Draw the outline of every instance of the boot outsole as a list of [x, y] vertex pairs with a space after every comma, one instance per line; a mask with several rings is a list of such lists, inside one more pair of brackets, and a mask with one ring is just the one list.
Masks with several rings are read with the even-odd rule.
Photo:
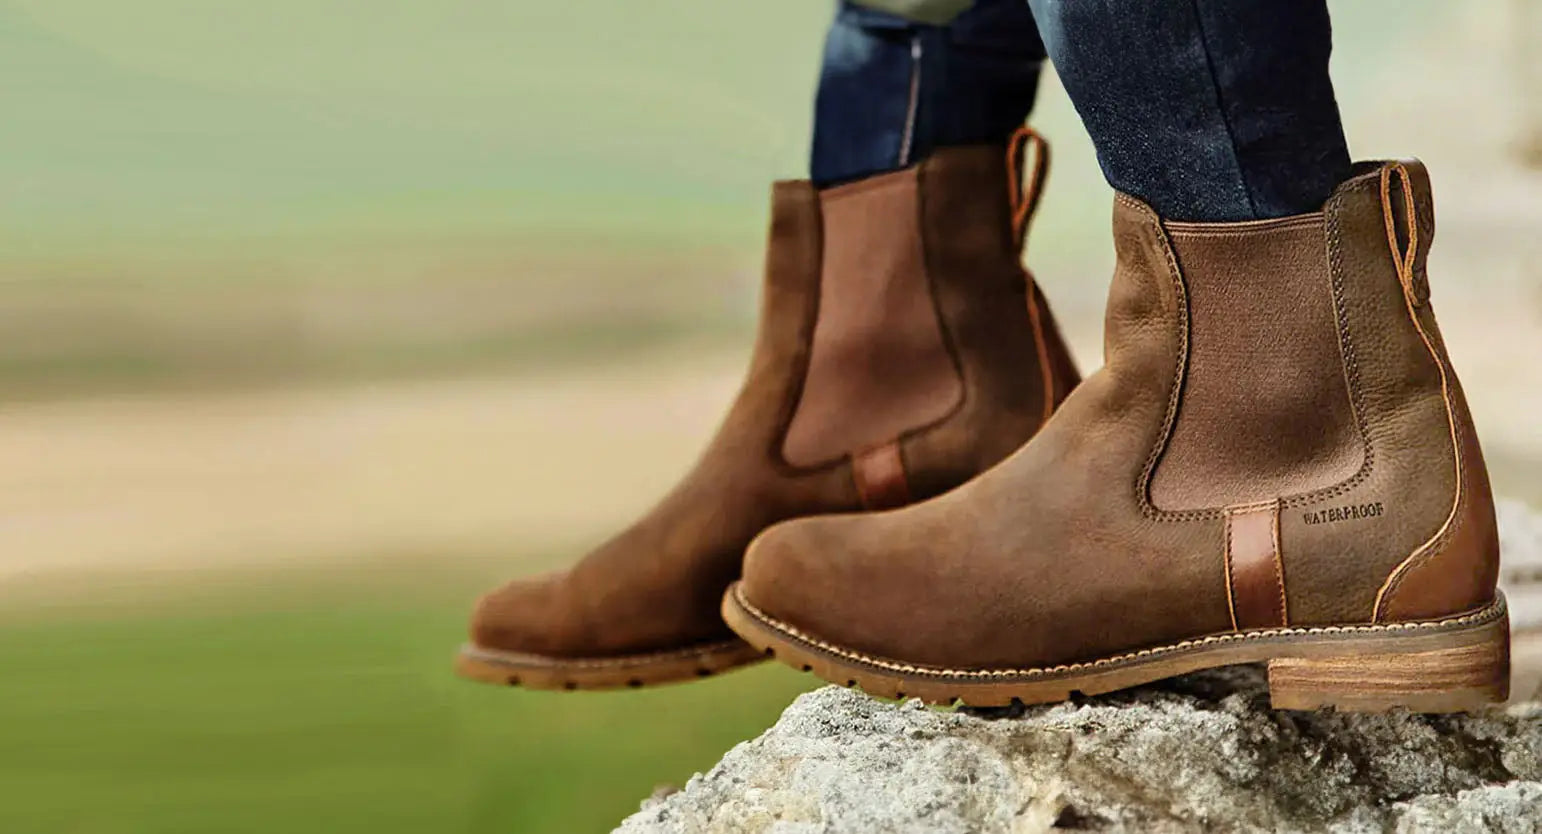
[[540, 690], [605, 690], [642, 687], [681, 682], [712, 676], [764, 660], [764, 652], [736, 638], [677, 650], [603, 658], [561, 658], [505, 651], [470, 645], [463, 646], [456, 660], [456, 673], [462, 677], [481, 682]]
[[834, 683], [886, 698], [918, 698], [930, 704], [997, 707], [1051, 703], [1117, 691], [1200, 670], [1236, 664], [1267, 663], [1271, 703], [1275, 709], [1312, 710], [1329, 707], [1348, 712], [1382, 712], [1399, 708], [1421, 713], [1477, 712], [1509, 698], [1509, 634], [1507, 610], [1502, 596], [1478, 610], [1440, 620], [1418, 622], [1262, 629], [1202, 637], [1082, 663], [1040, 668], [975, 670], [938, 668], [871, 656], [823, 641], [754, 608], [736, 583], [723, 598], [722, 614], [732, 629], [766, 656]]

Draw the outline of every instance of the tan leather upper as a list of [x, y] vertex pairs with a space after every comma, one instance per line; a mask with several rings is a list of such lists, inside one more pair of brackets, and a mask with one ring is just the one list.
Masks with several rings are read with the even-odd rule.
[[722, 592], [739, 575], [743, 551], [755, 534], [782, 519], [905, 503], [951, 489], [1004, 457], [1036, 431], [1048, 410], [1078, 379], [1046, 309], [1040, 316], [1047, 356], [1040, 358], [1011, 224], [1004, 148], [975, 147], [944, 150], [919, 166], [823, 194], [805, 181], [775, 185], [759, 332], [745, 383], [716, 435], [690, 474], [648, 514], [570, 569], [510, 584], [484, 597], [472, 622], [472, 639], [480, 647], [559, 657], [605, 657], [671, 649], [732, 636], [717, 614]]
[[880, 657], [951, 668], [1019, 668], [1089, 660], [1127, 650], [1246, 628], [1436, 617], [1477, 608], [1493, 598], [1497, 567], [1492, 501], [1471, 421], [1428, 304], [1424, 260], [1434, 228], [1428, 181], [1417, 162], [1366, 166], [1335, 192], [1320, 214], [1248, 224], [1166, 224], [1146, 206], [1121, 194], [1113, 211], [1117, 263], [1106, 317], [1106, 365], [1077, 388], [1035, 439], [997, 467], [940, 498], [893, 512], [799, 520], [778, 526], [757, 539], [746, 560], [743, 593], [754, 606], [825, 641]]

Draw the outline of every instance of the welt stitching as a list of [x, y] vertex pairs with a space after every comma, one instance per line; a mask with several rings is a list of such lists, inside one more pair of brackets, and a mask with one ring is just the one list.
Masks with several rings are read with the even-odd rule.
[[1487, 623], [1501, 618], [1508, 609], [1502, 594], [1481, 609], [1448, 618], [1410, 622], [1300, 627], [1282, 627], [1212, 635], [1087, 661], [1044, 667], [980, 670], [931, 668], [892, 661], [845, 649], [808, 634], [759, 610], [746, 600], [737, 584], [732, 591], [735, 601], [749, 615], [765, 626], [815, 648], [842, 658], [889, 670], [929, 677], [985, 679], [1011, 677], [1041, 678], [1064, 673], [1107, 667], [1134, 660], [1160, 657], [1198, 647], [1282, 637], [1417, 631]]

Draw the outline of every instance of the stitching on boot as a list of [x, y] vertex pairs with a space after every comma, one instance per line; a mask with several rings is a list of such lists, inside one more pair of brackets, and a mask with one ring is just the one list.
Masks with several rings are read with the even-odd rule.
[[[1164, 518], [1164, 513], [1151, 504], [1149, 493], [1150, 480], [1162, 453], [1170, 439], [1180, 401], [1182, 384], [1186, 371], [1189, 347], [1189, 319], [1187, 305], [1187, 292], [1166, 232], [1162, 227], [1159, 216], [1149, 207], [1122, 194], [1116, 194], [1116, 200], [1141, 214], [1155, 231], [1167, 263], [1169, 276], [1176, 295], [1179, 345], [1169, 396], [1169, 401], [1162, 428], [1146, 462], [1136, 486], [1137, 498], [1143, 516], [1157, 520], [1180, 520], [1176, 518]], [[1196, 514], [1194, 518], [1219, 517], [1214, 515]]]
[[882, 669], [920, 676], [977, 679], [1012, 677], [1038, 678], [1111, 666], [1131, 661], [1159, 657], [1200, 647], [1282, 637], [1394, 633], [1447, 628], [1488, 623], [1507, 616], [1506, 602], [1502, 594], [1482, 608], [1456, 616], [1434, 620], [1353, 625], [1272, 628], [1206, 636], [1087, 661], [1043, 667], [978, 670], [928, 667], [894, 661], [842, 648], [808, 634], [757, 609], [744, 598], [738, 584], [732, 588], [735, 603], [763, 625], [829, 654]]
[[[1227, 592], [1234, 630], [1242, 630], [1236, 606], [1236, 572], [1234, 522], [1235, 517], [1266, 511], [1270, 513], [1271, 560], [1273, 565], [1273, 578], [1278, 594], [1278, 607], [1271, 612], [1271, 620], [1282, 626], [1289, 626], [1288, 607], [1280, 533], [1281, 500], [1275, 499], [1227, 507], [1224, 518], [1225, 526], [1225, 553]], [[1256, 620], [1258, 612], [1253, 609], [1244, 612], [1251, 622]]]
[[1275, 564], [1275, 574], [1277, 581], [1280, 600], [1280, 615], [1281, 625], [1289, 626], [1288, 599], [1280, 532], [1281, 502], [1275, 500], [1271, 522], [1271, 533], [1273, 540], [1273, 553]]
[[[1281, 509], [1292, 509], [1330, 501], [1352, 491], [1369, 478], [1375, 468], [1375, 450], [1367, 425], [1356, 352], [1351, 332], [1343, 285], [1342, 231], [1338, 219], [1338, 211], [1346, 195], [1370, 190], [1376, 182], [1367, 177], [1341, 189], [1324, 210], [1325, 222], [1328, 231], [1331, 285], [1338, 324], [1340, 350], [1353, 412], [1365, 455], [1360, 470], [1343, 482], [1316, 490], [1280, 498]], [[1138, 488], [1142, 511], [1150, 519], [1163, 522], [1181, 522], [1223, 519], [1226, 511], [1224, 507], [1201, 510], [1164, 511], [1151, 504], [1149, 498], [1149, 483], [1155, 464], [1170, 438], [1183, 376], [1182, 367], [1178, 377], [1179, 387], [1174, 390], [1173, 413]], [[1117, 200], [1148, 215], [1151, 211], [1142, 204], [1119, 194]], [[1163, 235], [1162, 241], [1172, 269], [1177, 270], [1176, 261]], [[1185, 340], [1183, 364], [1187, 361], [1187, 318], [1185, 314], [1181, 331]]]
[[926, 433], [949, 422], [972, 404], [971, 378], [942, 303], [936, 269], [933, 237], [927, 217], [928, 195], [935, 160], [927, 160], [887, 174], [821, 192], [821, 256], [817, 265], [818, 273], [800, 377], [787, 421], [781, 430], [777, 456], [790, 474], [797, 475], [850, 463], [867, 450], [884, 442], [882, 438], [868, 437], [852, 440], [844, 449], [832, 444], [823, 450], [822, 459], [817, 462], [804, 462], [789, 456], [789, 440], [795, 431], [809, 394], [809, 379], [813, 374], [819, 352], [815, 343], [819, 329], [825, 316], [825, 280], [828, 251], [823, 238], [827, 225], [823, 218], [831, 195], [840, 199], [886, 190], [905, 191], [914, 195], [913, 210], [917, 236], [914, 242], [922, 287], [917, 288], [926, 306], [930, 322], [935, 325], [938, 345], [951, 373], [954, 390], [945, 408], [925, 414], [910, 413], [905, 416], [906, 427], [892, 427], [901, 442]]
[[1041, 374], [1044, 402], [1040, 424], [1040, 428], [1050, 420], [1056, 407], [1056, 377], [1049, 351], [1041, 313], [1038, 288], [1030, 271], [1023, 267], [1023, 274], [1028, 302], [1028, 312]]
[[902, 440], [920, 435], [949, 421], [966, 410], [972, 402], [971, 390], [973, 386], [954, 336], [951, 323], [943, 311], [933, 260], [934, 252], [930, 237], [930, 224], [926, 222], [929, 190], [927, 186], [930, 176], [932, 164], [929, 160], [917, 166], [917, 210], [920, 236], [921, 260], [930, 299], [943, 345], [960, 383], [960, 392], [952, 409], [934, 421], [907, 430], [900, 436]]
[[[1436, 366], [1440, 376], [1442, 401], [1445, 408], [1450, 434], [1456, 479], [1452, 508], [1446, 520], [1431, 538], [1417, 548], [1393, 570], [1378, 592], [1372, 615], [1373, 622], [1379, 621], [1404, 580], [1414, 567], [1421, 566], [1437, 555], [1444, 552], [1444, 546], [1459, 528], [1463, 520], [1462, 510], [1468, 498], [1466, 457], [1463, 453], [1461, 430], [1466, 424], [1458, 418], [1452, 399], [1451, 384], [1453, 374], [1436, 348], [1419, 315], [1415, 294], [1410, 286], [1419, 253], [1416, 238], [1411, 236], [1409, 245], [1410, 251], [1403, 262], [1398, 262], [1398, 253], [1393, 249], [1393, 257], [1400, 271], [1399, 280], [1404, 289], [1405, 306], [1410, 319]], [[1382, 168], [1381, 187], [1385, 211], [1391, 212], [1389, 190], [1391, 173], [1396, 170], [1402, 182], [1405, 196], [1412, 204], [1405, 209], [1416, 224], [1418, 207], [1407, 171], [1400, 163]], [[1390, 243], [1395, 247], [1397, 242], [1394, 235]]]
[[1240, 627], [1237, 616], [1233, 586], [1233, 576], [1234, 572], [1232, 555], [1233, 551], [1233, 540], [1232, 515], [1228, 513], [1224, 518], [1225, 528], [1224, 562], [1225, 572], [1225, 587], [1230, 618], [1233, 631], [1239, 631]]
[[783, 389], [781, 410], [766, 450], [767, 457], [776, 471], [783, 475], [796, 476], [832, 471], [850, 463], [847, 458], [839, 458], [816, 467], [796, 467], [786, 461], [782, 451], [786, 436], [797, 413], [806, 383], [812, 355], [812, 343], [814, 326], [819, 314], [821, 286], [823, 279], [821, 272], [825, 245], [821, 207], [816, 193], [812, 198], [815, 206], [816, 220], [811, 231], [813, 239], [808, 245], [813, 251], [812, 264], [804, 264], [812, 270], [812, 286], [808, 288], [799, 325], [799, 345], [790, 367], [790, 382]]
[[1299, 226], [1311, 226], [1319, 222], [1324, 214], [1320, 211], [1290, 217], [1259, 220], [1216, 223], [1203, 223], [1183, 221], [1166, 221], [1163, 225], [1170, 232], [1192, 237], [1226, 237], [1253, 234], [1261, 230], [1280, 231], [1292, 230]]

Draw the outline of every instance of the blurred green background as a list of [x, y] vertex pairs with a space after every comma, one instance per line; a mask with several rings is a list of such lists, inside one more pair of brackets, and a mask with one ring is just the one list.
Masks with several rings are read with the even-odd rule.
[[[826, 2], [405, 0], [0, 0], [0, 334], [0, 832], [574, 832], [607, 830], [659, 784], [678, 784], [766, 726], [810, 679], [766, 666], [682, 687], [611, 694], [553, 695], [470, 685], [448, 674], [470, 599], [503, 578], [562, 564], [650, 504], [687, 465], [732, 391], [753, 320], [767, 181], [801, 173]], [[1335, 70], [1354, 149], [1363, 156], [1419, 154], [1432, 164], [1442, 208], [1436, 293], [1502, 492], [1537, 501], [1542, 444], [1534, 419], [1542, 378], [1513, 357], [1542, 354], [1538, 176], [1525, 168], [1528, 43], [1517, 2], [1337, 1]], [[1098, 363], [1109, 197], [1073, 112], [1050, 77], [1034, 122], [1056, 142], [1056, 172], [1030, 255], [1085, 368]]]

